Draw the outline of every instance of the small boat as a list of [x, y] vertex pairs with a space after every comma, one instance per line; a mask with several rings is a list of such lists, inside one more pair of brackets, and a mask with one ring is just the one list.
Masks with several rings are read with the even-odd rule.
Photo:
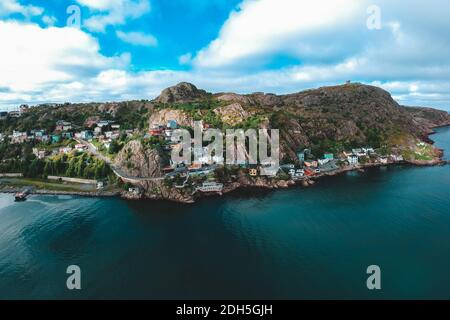
[[15, 194], [15, 201], [17, 202], [21, 202], [26, 201], [28, 195], [30, 194], [31, 190], [28, 188], [26, 188], [21, 191]]

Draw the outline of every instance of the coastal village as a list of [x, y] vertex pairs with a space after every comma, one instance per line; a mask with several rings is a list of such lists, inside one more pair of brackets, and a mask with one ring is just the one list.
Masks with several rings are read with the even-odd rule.
[[[232, 101], [246, 101], [251, 104], [260, 103], [258, 99], [270, 99], [263, 103], [278, 103], [284, 96], [267, 95], [258, 93], [250, 97], [231, 94], [212, 96], [190, 84], [183, 83], [163, 91], [161, 97], [150, 102], [146, 101], [73, 106], [69, 104], [60, 104], [29, 107], [23, 104], [17, 110], [0, 112], [0, 159], [0, 192], [18, 192], [22, 186], [27, 191], [20, 194], [30, 194], [31, 187], [40, 193], [72, 194], [98, 196], [121, 196], [128, 199], [162, 199], [183, 202], [191, 202], [203, 196], [228, 193], [236, 189], [251, 187], [275, 189], [287, 187], [298, 184], [306, 187], [315, 183], [319, 177], [336, 175], [348, 171], [363, 171], [367, 168], [402, 163], [425, 165], [442, 163], [441, 159], [442, 153], [430, 144], [416, 136], [398, 130], [398, 123], [392, 123], [393, 132], [398, 132], [388, 139], [398, 141], [389, 144], [381, 143], [380, 133], [369, 127], [365, 127], [365, 144], [341, 143], [342, 138], [330, 136], [324, 138], [328, 145], [316, 137], [308, 143], [301, 143], [309, 137], [302, 131], [314, 124], [313, 131], [321, 135], [333, 128], [340, 135], [348, 129], [335, 127], [336, 120], [331, 118], [330, 112], [322, 108], [319, 115], [312, 113], [312, 109], [304, 109], [310, 120], [303, 120], [302, 125], [289, 119], [296, 116], [290, 111], [264, 108], [250, 109]], [[191, 145], [192, 161], [173, 161], [170, 154], [182, 150], [182, 143], [174, 133], [178, 129], [185, 129], [192, 133], [194, 121], [201, 123], [202, 132], [212, 129], [224, 130], [224, 123], [233, 128], [255, 129], [270, 125], [270, 121], [283, 130], [282, 137], [284, 143], [280, 165], [267, 176], [267, 165], [250, 165], [247, 154], [244, 161], [224, 165], [226, 154], [217, 154], [205, 143], [200, 147]], [[396, 113], [398, 108], [388, 94], [375, 87], [348, 84], [343, 86], [320, 89], [317, 94], [321, 97], [349, 92], [357, 98], [367, 100], [371, 94], [375, 100], [381, 97], [390, 99], [388, 113]], [[412, 129], [430, 134], [432, 126], [450, 123], [449, 117], [437, 110], [423, 109], [409, 110], [420, 114], [415, 117], [415, 125], [420, 122], [426, 124]], [[339, 120], [355, 132], [349, 131], [347, 140], [356, 137], [358, 128], [345, 120]], [[438, 118], [435, 123], [421, 118], [425, 111]], [[313, 118], [332, 119], [323, 128]], [[81, 114], [77, 113], [80, 108], [89, 108]], [[401, 119], [408, 118], [410, 114], [404, 113]], [[406, 129], [410, 122], [402, 120]], [[376, 145], [367, 144], [367, 141], [375, 141]], [[366, 115], [355, 116], [355, 121]], [[182, 101], [199, 101], [194, 103]]]
[[[43, 160], [64, 154], [94, 153], [95, 157], [102, 155], [112, 166], [114, 154], [119, 151], [118, 140], [142, 138], [146, 142], [158, 143], [169, 159], [173, 149], [181, 149], [181, 142], [174, 138], [173, 132], [180, 127], [175, 118], [153, 126], [147, 131], [142, 133], [137, 129], [121, 130], [121, 125], [109, 120], [97, 119], [88, 119], [83, 128], [77, 127], [68, 121], [61, 119], [55, 122], [55, 129], [52, 133], [36, 127], [28, 132], [13, 131], [10, 135], [0, 135], [0, 143], [7, 139], [12, 144], [22, 144], [33, 141], [35, 145], [32, 150], [34, 157]], [[387, 154], [370, 146], [366, 146], [334, 154], [330, 152], [321, 155], [315, 155], [308, 149], [298, 150], [296, 162], [281, 164], [278, 170], [273, 172], [269, 179], [273, 179], [298, 182], [306, 186], [313, 183], [314, 178], [350, 170], [360, 170], [364, 167], [404, 162], [403, 156], [396, 154]], [[200, 148], [192, 148], [193, 156], [199, 160], [194, 163], [177, 163], [170, 160], [169, 164], [163, 168], [165, 180], [172, 182], [172, 186], [177, 189], [181, 189], [194, 186], [194, 192], [209, 193], [222, 193], [224, 185], [216, 179], [216, 170], [223, 167], [224, 159], [223, 155], [210, 156], [210, 151], [207, 146]], [[237, 169], [244, 172], [251, 178], [256, 178], [260, 176], [261, 166], [250, 164], [246, 161], [236, 165]], [[127, 187], [125, 191], [132, 195], [137, 196], [143, 192], [138, 187], [124, 181], [138, 179], [146, 179], [142, 177], [123, 177], [116, 173], [124, 182]], [[20, 117], [30, 109], [26, 106], [21, 106], [19, 111], [1, 112], [1, 121]], [[96, 185], [97, 190], [102, 190], [108, 184], [104, 181], [96, 181], [79, 179], [79, 183], [90, 183]], [[68, 177], [46, 177], [54, 180], [77, 181]], [[203, 124], [203, 131], [212, 127], [208, 124]], [[14, 173], [2, 175], [12, 177]]]

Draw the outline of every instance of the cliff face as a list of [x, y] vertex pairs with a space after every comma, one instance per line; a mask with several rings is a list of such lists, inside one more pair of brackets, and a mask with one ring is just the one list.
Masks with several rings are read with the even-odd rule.
[[115, 165], [130, 177], [136, 177], [155, 178], [163, 176], [163, 172], [162, 170], [165, 164], [165, 160], [157, 149], [145, 149], [140, 141], [133, 140], [123, 147], [122, 151], [116, 156]]
[[235, 103], [222, 107], [216, 108], [214, 111], [221, 119], [224, 123], [234, 126], [235, 125], [243, 122], [247, 118], [251, 115], [248, 111], [244, 110], [240, 103]]
[[166, 125], [169, 120], [176, 120], [179, 125], [192, 127], [194, 126], [194, 122], [193, 118], [186, 113], [181, 110], [167, 109], [161, 109], [163, 110], [158, 110], [152, 113], [150, 117], [149, 122], [150, 128], [160, 125]]
[[430, 108], [414, 107], [404, 107], [404, 110], [409, 113], [412, 117], [414, 122], [417, 126], [422, 128], [423, 131], [430, 133], [432, 128], [450, 125], [450, 117], [448, 112], [434, 109]]

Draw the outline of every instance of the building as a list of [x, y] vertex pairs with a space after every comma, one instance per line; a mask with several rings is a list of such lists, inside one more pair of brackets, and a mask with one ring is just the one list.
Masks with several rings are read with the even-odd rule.
[[347, 157], [347, 161], [348, 161], [350, 165], [358, 165], [359, 163], [359, 159], [357, 155], [355, 154], [353, 154]]
[[29, 110], [29, 106], [24, 104], [25, 105], [22, 105], [19, 107], [20, 113], [25, 113]]
[[173, 130], [178, 129], [178, 125], [177, 121], [173, 120], [169, 120], [166, 127], [169, 129]]
[[19, 118], [21, 115], [20, 111], [10, 111], [8, 114], [9, 117], [12, 118]]
[[365, 157], [369, 154], [365, 151], [366, 150], [362, 148], [358, 148], [356, 149], [352, 149], [352, 154], [356, 155], [361, 158], [361, 157]]
[[59, 143], [62, 139], [61, 140], [61, 135], [52, 135], [51, 138], [52, 143]]
[[73, 149], [70, 147], [63, 147], [59, 149], [59, 153], [66, 154], [70, 153], [70, 151], [71, 153]]
[[213, 192], [222, 192], [223, 188], [223, 184], [218, 183], [214, 182], [204, 182], [202, 185], [202, 186], [196, 188], [197, 191], [206, 192], [204, 193]]
[[60, 120], [56, 122], [56, 129], [54, 129], [58, 132], [60, 132], [72, 130], [72, 124], [69, 122], [62, 120]]
[[256, 169], [249, 169], [249, 175], [254, 177], [258, 175], [258, 170]]
[[334, 154], [330, 153], [325, 153], [324, 155], [324, 159], [329, 160], [334, 160]]
[[87, 130], [80, 132], [80, 138], [84, 140], [89, 140], [93, 138], [93, 133], [91, 131]]
[[318, 161], [305, 161], [304, 164], [306, 167], [311, 168], [317, 168], [318, 166]]
[[158, 128], [159, 129], [150, 129], [149, 132], [150, 136], [156, 137], [157, 136], [161, 136], [163, 134], [163, 130]]
[[295, 178], [296, 171], [294, 170], [296, 169], [290, 169], [289, 172], [288, 172], [291, 177], [291, 178]]
[[403, 162], [404, 160], [403, 156], [401, 155], [391, 155], [391, 157], [392, 161], [397, 162]]
[[86, 150], [88, 148], [83, 144], [78, 144], [75, 146], [75, 150], [79, 152], [82, 152]]
[[8, 113], [9, 112], [3, 111], [1, 112], [0, 113], [0, 120], [6, 120], [8, 117]]
[[116, 131], [107, 131], [109, 132], [105, 132], [105, 138], [111, 140], [111, 139], [114, 140], [119, 138], [120, 136], [120, 132]]
[[136, 196], [140, 196], [141, 194], [141, 189], [138, 187], [130, 187], [128, 191], [130, 193], [131, 193]]
[[13, 135], [11, 137], [11, 142], [14, 144], [24, 143], [27, 139], [28, 137], [26, 132], [13, 131]]
[[96, 123], [97, 127], [103, 128], [110, 127], [111, 127], [111, 125], [115, 122], [111, 121], [105, 120], [101, 120], [97, 122]]
[[96, 127], [94, 130], [94, 135], [96, 135], [96, 136], [101, 134], [102, 132], [102, 127]]
[[48, 153], [44, 150], [40, 150], [36, 148], [33, 148], [32, 151], [35, 156], [39, 159], [44, 159]]
[[321, 172], [330, 172], [338, 170], [339, 168], [337, 164], [337, 160], [331, 160], [326, 163], [322, 165], [319, 166]]
[[45, 131], [43, 130], [34, 130], [31, 132], [34, 136], [34, 139], [38, 141], [43, 141], [45, 135]]
[[72, 139], [73, 135], [71, 132], [62, 132], [61, 135], [63, 139]]

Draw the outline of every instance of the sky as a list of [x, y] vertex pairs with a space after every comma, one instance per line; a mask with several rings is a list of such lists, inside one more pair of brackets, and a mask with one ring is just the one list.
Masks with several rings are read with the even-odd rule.
[[280, 94], [296, 92], [317, 87], [344, 83], [348, 80], [379, 86], [389, 91], [400, 104], [407, 105], [427, 106], [450, 110], [450, 2], [446, 0], [370, 0], [108, 0], [0, 0], [0, 109], [11, 109], [23, 104], [35, 105], [43, 103], [120, 101], [135, 99], [153, 99], [163, 89], [183, 81], [194, 83], [197, 87], [213, 92], [236, 92], [240, 93], [267, 92]]

